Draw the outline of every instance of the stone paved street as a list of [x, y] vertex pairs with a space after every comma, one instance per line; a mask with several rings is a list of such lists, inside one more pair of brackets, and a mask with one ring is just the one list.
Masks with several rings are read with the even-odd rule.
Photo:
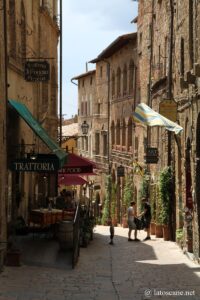
[[[76, 300], [80, 299], [87, 300], [93, 299], [98, 300], [128, 300], [151, 299], [182, 299], [200, 299], [200, 266], [195, 264], [186, 257], [175, 243], [171, 242], [164, 242], [163, 239], [157, 239], [153, 236], [151, 241], [141, 242], [127, 242], [127, 230], [119, 227], [115, 229], [115, 234], [114, 245], [109, 245], [109, 227], [97, 226], [95, 229], [94, 239], [87, 248], [81, 248], [81, 254], [78, 264], [74, 270], [66, 266], [66, 269], [62, 268], [43, 267], [26, 265], [19, 267], [5, 267], [4, 272], [0, 274], [0, 300], [63, 300], [65, 299]], [[183, 293], [187, 292], [191, 295], [157, 296], [159, 292], [167, 293], [171, 292], [176, 293]], [[142, 230], [137, 236], [141, 239], [145, 238], [145, 234]]]

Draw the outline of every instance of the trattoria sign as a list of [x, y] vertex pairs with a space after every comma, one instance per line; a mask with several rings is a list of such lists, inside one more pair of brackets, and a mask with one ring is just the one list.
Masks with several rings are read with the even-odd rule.
[[44, 154], [42, 157], [40, 156], [34, 160], [30, 158], [24, 159], [18, 159], [12, 162], [11, 165], [11, 170], [21, 172], [54, 172], [58, 170], [59, 168], [59, 163], [57, 158], [52, 159], [51, 157], [49, 160], [49, 155], [46, 156], [46, 158]]
[[14, 169], [15, 171], [24, 172], [39, 172], [43, 171], [48, 172], [52, 172], [56, 170], [56, 169], [53, 163], [45, 162], [47, 163], [33, 162], [13, 162]]

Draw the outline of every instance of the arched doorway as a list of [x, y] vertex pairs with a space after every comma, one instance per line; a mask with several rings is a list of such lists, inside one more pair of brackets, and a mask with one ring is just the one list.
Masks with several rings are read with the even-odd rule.
[[193, 252], [193, 227], [192, 222], [193, 222], [192, 218], [193, 214], [193, 207], [192, 190], [192, 186], [191, 167], [191, 157], [190, 159], [191, 151], [191, 145], [190, 138], [188, 138], [187, 141], [186, 145], [185, 162], [185, 169], [186, 189], [186, 202], [185, 207], [186, 205], [186, 212], [185, 210], [186, 216], [187, 236], [187, 251], [189, 252]]

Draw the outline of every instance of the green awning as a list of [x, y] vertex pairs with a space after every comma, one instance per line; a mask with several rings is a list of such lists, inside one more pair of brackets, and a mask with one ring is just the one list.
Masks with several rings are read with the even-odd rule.
[[40, 124], [34, 117], [27, 107], [23, 104], [14, 100], [8, 99], [10, 100], [8, 100], [10, 104], [18, 113], [35, 133], [48, 147], [54, 154], [58, 157], [60, 165], [60, 168], [65, 164], [67, 155], [57, 144], [57, 143], [52, 140], [52, 139], [45, 130]]

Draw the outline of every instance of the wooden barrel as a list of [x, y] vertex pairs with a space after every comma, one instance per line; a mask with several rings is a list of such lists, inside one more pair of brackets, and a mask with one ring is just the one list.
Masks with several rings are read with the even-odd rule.
[[71, 221], [64, 221], [60, 222], [58, 230], [58, 239], [60, 246], [61, 249], [64, 250], [68, 250], [72, 249], [73, 245], [73, 222]]

